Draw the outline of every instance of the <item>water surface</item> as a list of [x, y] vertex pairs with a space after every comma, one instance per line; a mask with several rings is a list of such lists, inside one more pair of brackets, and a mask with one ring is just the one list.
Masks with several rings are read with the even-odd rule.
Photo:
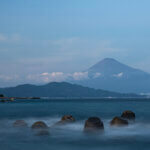
[[[74, 149], [81, 150], [122, 150], [143, 150], [150, 149], [150, 100], [148, 99], [87, 99], [71, 99], [63, 100], [65, 99], [57, 100], [46, 100], [19, 100], [14, 102], [6, 103], [0, 103], [0, 150], [51, 150], [49, 149], [56, 150], [76, 150]], [[73, 115], [76, 119], [75, 123], [66, 125], [58, 128], [49, 128], [50, 136], [35, 136], [33, 132], [30, 127], [35, 121], [45, 121], [49, 127], [53, 126], [64, 114], [69, 114]], [[83, 132], [84, 123], [86, 119], [91, 116], [99, 116], [104, 123], [105, 129], [104, 133], [99, 134], [95, 135], [85, 135]], [[124, 110], [130, 110], [134, 111], [136, 115], [136, 119], [135, 123], [131, 123], [128, 127], [110, 127], [109, 124], [110, 120], [115, 116], [120, 116]], [[13, 122], [18, 119], [24, 119], [28, 124], [29, 128], [23, 129], [16, 129], [12, 126]]]

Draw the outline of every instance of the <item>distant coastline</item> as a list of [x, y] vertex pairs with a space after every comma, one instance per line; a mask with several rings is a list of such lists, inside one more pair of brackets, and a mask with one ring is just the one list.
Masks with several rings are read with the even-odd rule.
[[102, 90], [100, 88], [99, 90], [91, 88], [85, 87], [76, 84], [72, 84], [65, 82], [56, 83], [58, 82], [53, 82], [51, 83], [39, 86], [27, 84], [14, 87], [6, 88], [0, 88], [0, 91], [1, 95], [0, 100], [5, 101], [11, 101], [21, 99], [27, 100], [32, 99], [75, 99], [101, 99], [99, 98], [105, 99], [109, 99], [128, 98], [147, 98], [147, 96], [145, 95], [140, 95], [132, 93], [120, 93]]

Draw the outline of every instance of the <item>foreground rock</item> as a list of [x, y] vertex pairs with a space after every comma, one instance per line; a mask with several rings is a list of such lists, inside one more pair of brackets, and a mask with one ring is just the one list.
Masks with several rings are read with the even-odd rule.
[[119, 117], [114, 117], [110, 123], [111, 126], [124, 126], [128, 125], [128, 121], [123, 119]]
[[122, 118], [130, 120], [135, 120], [135, 113], [129, 110], [125, 111], [124, 111], [121, 116]]
[[28, 127], [27, 123], [23, 120], [16, 120], [13, 124], [14, 127], [20, 127], [18, 128], [23, 127]]
[[89, 119], [85, 121], [84, 130], [84, 131], [88, 132], [99, 131], [103, 131], [104, 130], [104, 126], [103, 123], [100, 118], [96, 117], [89, 117], [91, 118], [87, 118]]
[[46, 136], [50, 134], [48, 128], [48, 126], [46, 125], [47, 124], [42, 121], [37, 121], [39, 122], [35, 122], [31, 127], [33, 130], [34, 128], [34, 132], [36, 136]]
[[75, 118], [71, 115], [64, 115], [59, 122], [58, 122], [54, 125], [61, 125], [69, 123], [71, 123], [75, 122]]
[[47, 129], [49, 127], [46, 125], [47, 124], [42, 121], [37, 121], [39, 122], [35, 122], [31, 127], [33, 129]]
[[75, 118], [71, 115], [64, 115], [61, 119], [61, 121], [72, 122], [76, 121], [75, 120]]

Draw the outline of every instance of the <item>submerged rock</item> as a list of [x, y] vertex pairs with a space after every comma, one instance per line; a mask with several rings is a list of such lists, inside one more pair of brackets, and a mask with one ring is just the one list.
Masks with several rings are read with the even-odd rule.
[[125, 111], [124, 111], [121, 116], [122, 118], [130, 120], [135, 120], [135, 113], [129, 110]]
[[47, 129], [49, 127], [46, 125], [47, 124], [42, 121], [37, 121], [39, 122], [35, 122], [31, 127], [33, 129]]
[[128, 125], [128, 121], [123, 119], [119, 117], [114, 117], [110, 123], [111, 126], [124, 126]]
[[96, 131], [100, 130], [103, 131], [104, 130], [104, 126], [103, 123], [100, 118], [96, 117], [89, 117], [91, 118], [87, 118], [89, 119], [85, 121], [84, 130], [85, 131]]
[[16, 120], [13, 124], [14, 127], [28, 127], [27, 123], [23, 120]]
[[61, 125], [69, 123], [71, 123], [75, 122], [75, 118], [71, 115], [65, 115], [61, 118], [62, 119], [55, 124], [56, 125]]

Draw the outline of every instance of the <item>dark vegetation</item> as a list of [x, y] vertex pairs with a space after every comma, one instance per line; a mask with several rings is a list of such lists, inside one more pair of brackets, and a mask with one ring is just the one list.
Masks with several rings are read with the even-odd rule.
[[3, 94], [8, 96], [9, 97], [80, 97], [78, 98], [87, 97], [95, 98], [106, 97], [141, 97], [141, 96], [134, 94], [124, 94], [102, 90], [99, 89], [99, 90], [91, 88], [80, 86], [81, 85], [71, 84], [66, 82], [56, 83], [58, 82], [54, 82], [44, 85], [40, 85], [40, 86], [28, 84], [16, 86], [17, 87], [4, 88], [0, 88], [0, 93], [4, 93]]

